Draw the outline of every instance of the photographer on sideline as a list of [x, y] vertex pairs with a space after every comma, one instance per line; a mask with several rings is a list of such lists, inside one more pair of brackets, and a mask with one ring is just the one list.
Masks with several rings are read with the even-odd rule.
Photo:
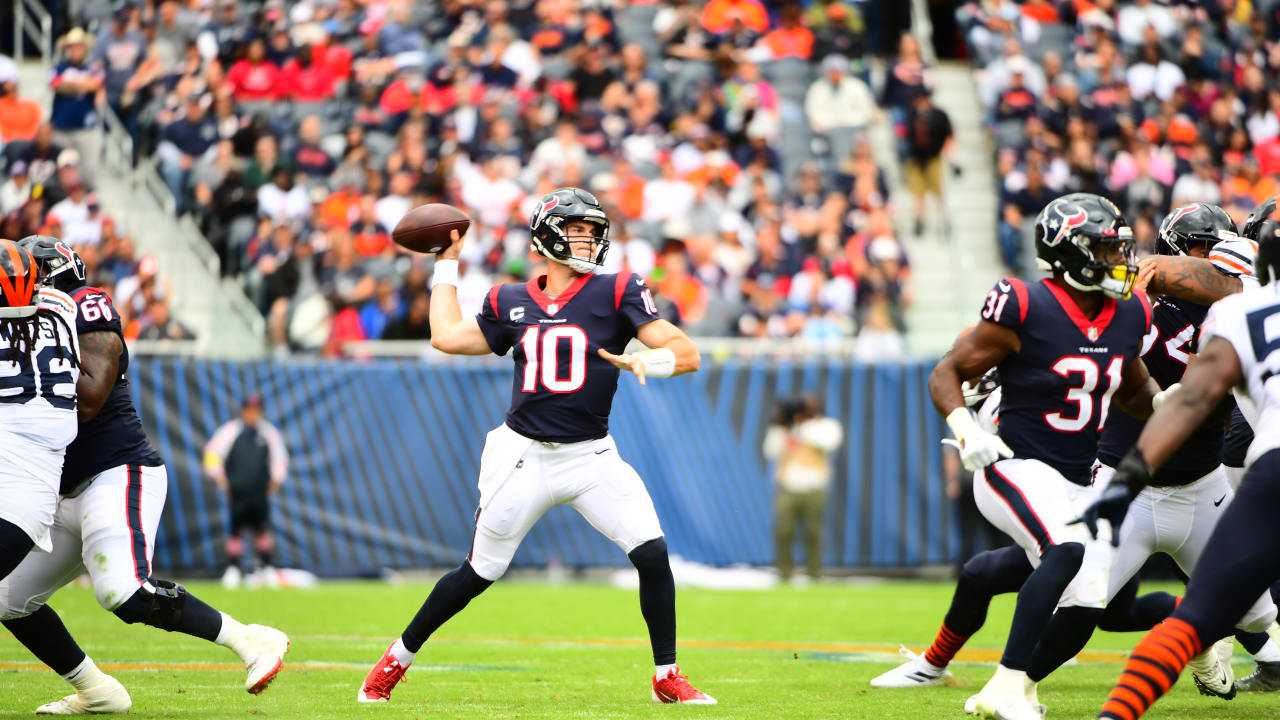
[[804, 523], [804, 541], [809, 578], [816, 579], [820, 576], [822, 559], [820, 546], [823, 510], [826, 493], [832, 474], [828, 456], [838, 448], [842, 440], [843, 429], [838, 420], [822, 416], [816, 397], [806, 396], [781, 402], [775, 410], [775, 423], [767, 429], [763, 443], [763, 454], [766, 459], [776, 462], [775, 533], [777, 566], [783, 580], [790, 580], [793, 569], [792, 547], [798, 520]]

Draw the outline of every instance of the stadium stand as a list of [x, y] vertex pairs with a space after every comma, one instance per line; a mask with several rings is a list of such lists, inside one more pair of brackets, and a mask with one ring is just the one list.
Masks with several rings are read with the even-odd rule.
[[859, 335], [867, 358], [903, 355], [910, 261], [894, 226], [894, 196], [867, 138], [882, 102], [902, 130], [899, 110], [919, 88], [895, 80], [877, 96], [865, 48], [883, 46], [865, 3], [834, 1], [765, 5], [754, 0], [704, 3], [537, 2], [437, 3], [327, 1], [210, 3], [167, 1], [105, 11], [92, 2], [70, 20], [94, 36], [87, 65], [103, 80], [108, 103], [133, 139], [138, 161], [155, 164], [182, 212], [189, 213], [217, 251], [223, 272], [237, 279], [267, 320], [268, 343], [274, 348], [335, 353], [350, 340], [425, 337], [426, 326], [416, 317], [430, 263], [397, 250], [388, 232], [409, 207], [435, 200], [462, 206], [474, 217], [460, 293], [464, 308], [477, 308], [491, 284], [538, 272], [527, 251], [530, 204], [557, 184], [581, 184], [600, 195], [614, 219], [609, 271], [626, 269], [646, 275], [667, 301], [662, 311], [696, 334], [840, 341]]

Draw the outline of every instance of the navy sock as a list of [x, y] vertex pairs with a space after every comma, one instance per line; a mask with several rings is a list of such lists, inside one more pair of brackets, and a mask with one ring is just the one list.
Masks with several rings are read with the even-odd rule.
[[966, 562], [958, 579], [951, 603], [944, 619], [945, 625], [951, 632], [966, 638], [978, 631], [984, 624], [991, 599], [996, 595], [1018, 591], [1030, 575], [1033, 569], [1023, 550], [1015, 545], [983, 552]]
[[1173, 595], [1163, 592], [1155, 592], [1137, 596], [1139, 582], [1135, 576], [1117, 594], [1108, 605], [1098, 623], [1098, 628], [1108, 632], [1123, 632], [1148, 631], [1171, 615], [1177, 604], [1177, 598]]
[[1253, 633], [1242, 631], [1237, 631], [1234, 636], [1250, 654], [1258, 653], [1264, 646], [1269, 638], [1268, 634], [1264, 632]]
[[58, 615], [46, 604], [28, 616], [3, 621], [3, 626], [25, 647], [38, 659], [60, 675], [68, 674], [83, 662], [86, 655], [69, 633]]
[[0, 579], [4, 578], [16, 568], [31, 550], [34, 546], [33, 540], [18, 526], [6, 520], [0, 520]]

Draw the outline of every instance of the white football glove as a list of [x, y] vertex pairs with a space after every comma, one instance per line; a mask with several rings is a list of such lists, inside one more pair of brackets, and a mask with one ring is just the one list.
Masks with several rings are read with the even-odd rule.
[[1166, 389], [1159, 392], [1152, 397], [1152, 406], [1153, 412], [1163, 404], [1175, 393], [1181, 388], [1181, 383], [1174, 383]]
[[972, 472], [982, 469], [1002, 458], [1012, 458], [1015, 454], [999, 436], [983, 430], [976, 422], [966, 408], [958, 408], [946, 417], [946, 422], [955, 435], [959, 444], [960, 458], [966, 470]]

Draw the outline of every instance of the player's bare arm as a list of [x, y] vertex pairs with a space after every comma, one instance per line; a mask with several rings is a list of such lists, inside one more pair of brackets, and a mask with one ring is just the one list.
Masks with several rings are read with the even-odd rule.
[[[436, 284], [432, 290], [430, 302], [429, 318], [432, 346], [448, 354], [469, 355], [488, 355], [491, 350], [475, 318], [463, 318], [457, 297], [456, 284]], [[455, 229], [451, 234], [452, 245], [437, 255], [437, 263], [444, 261], [457, 261], [463, 244], [462, 238]]]
[[1168, 295], [1200, 304], [1209, 305], [1224, 297], [1241, 291], [1243, 287], [1240, 278], [1228, 276], [1216, 270], [1209, 260], [1186, 256], [1161, 256], [1148, 257], [1140, 262], [1140, 273], [1145, 277], [1149, 277], [1146, 288], [1149, 295]]
[[939, 362], [929, 377], [929, 390], [936, 409], [945, 417], [955, 410], [966, 407], [961, 386], [964, 379], [979, 377], [1010, 355], [1019, 352], [1021, 348], [1019, 337], [1013, 330], [982, 319], [972, 330], [959, 337], [951, 349]]
[[1153, 471], [1161, 465], [1220, 404], [1232, 387], [1244, 381], [1239, 358], [1230, 342], [1220, 337], [1212, 337], [1183, 377], [1180, 389], [1154, 412], [1139, 438], [1137, 448]]
[[[666, 320], [659, 319], [642, 325], [637, 332], [637, 339], [651, 350], [632, 354], [615, 355], [602, 348], [598, 350], [598, 354], [619, 369], [627, 370], [635, 374], [640, 384], [645, 385], [647, 376], [656, 363], [670, 362], [672, 356], [675, 362], [668, 376], [673, 376], [696, 372], [700, 365], [700, 355], [696, 347], [684, 332]], [[666, 350], [670, 353], [650, 354], [653, 350]]]
[[79, 336], [81, 373], [77, 383], [77, 420], [82, 423], [96, 416], [105, 404], [119, 376], [119, 359], [124, 346], [118, 333], [108, 331], [94, 331]]
[[1121, 383], [1113, 397], [1113, 403], [1123, 411], [1140, 419], [1146, 419], [1152, 414], [1153, 400], [1160, 392], [1158, 384], [1150, 377], [1147, 367], [1141, 358], [1134, 358], [1125, 368]]

